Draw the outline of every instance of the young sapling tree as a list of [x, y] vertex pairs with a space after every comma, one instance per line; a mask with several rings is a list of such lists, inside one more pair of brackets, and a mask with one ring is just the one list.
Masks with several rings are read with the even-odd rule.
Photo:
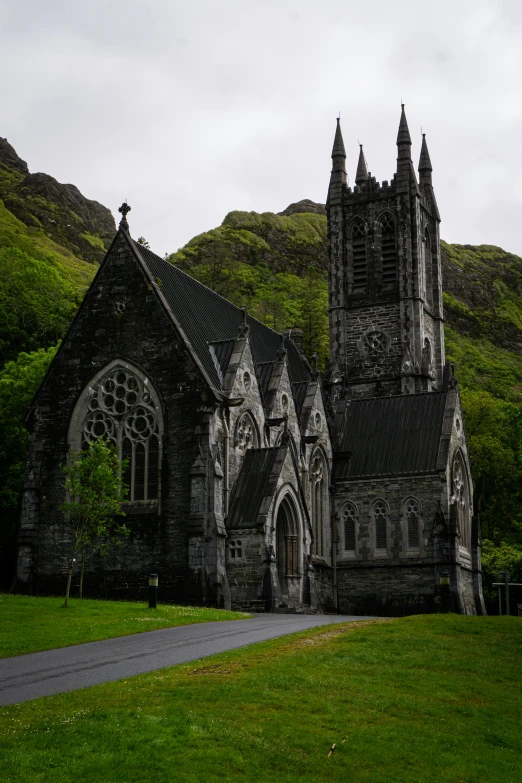
[[85, 451], [70, 452], [68, 464], [62, 467], [65, 474], [66, 501], [61, 506], [68, 524], [71, 541], [67, 584], [65, 596], [65, 607], [68, 607], [73, 570], [77, 554], [82, 551], [82, 580], [85, 548], [93, 547], [104, 551], [110, 544], [119, 540], [129, 532], [125, 526], [118, 518], [125, 515], [121, 508], [121, 503], [125, 498], [127, 488], [122, 485], [121, 468], [113, 443], [100, 439], [90, 443]]

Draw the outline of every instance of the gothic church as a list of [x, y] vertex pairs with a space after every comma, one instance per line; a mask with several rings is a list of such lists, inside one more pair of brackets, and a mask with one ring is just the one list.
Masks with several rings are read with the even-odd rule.
[[327, 203], [329, 263], [330, 360], [323, 377], [303, 354], [299, 329], [278, 334], [132, 239], [124, 205], [119, 230], [32, 404], [27, 421], [30, 434], [29, 460], [24, 481], [17, 578], [18, 591], [62, 592], [68, 552], [67, 528], [59, 507], [64, 498], [63, 464], [69, 453], [100, 437], [110, 438], [127, 465], [124, 478], [130, 492], [123, 507], [130, 536], [108, 555], [89, 554], [84, 582], [86, 594], [126, 598], [143, 596], [149, 572], [160, 574], [160, 600], [199, 603], [258, 611], [337, 611], [354, 614], [399, 614], [438, 611], [440, 577], [449, 574], [453, 610], [473, 614], [484, 613], [481, 583], [479, 525], [472, 506], [472, 483], [458, 387], [452, 368], [445, 364], [439, 222], [428, 149], [423, 137], [418, 179], [411, 158], [411, 141], [403, 107], [397, 142], [397, 169], [392, 181], [379, 184], [367, 171], [362, 147], [353, 190], [347, 183], [344, 145], [338, 120]]

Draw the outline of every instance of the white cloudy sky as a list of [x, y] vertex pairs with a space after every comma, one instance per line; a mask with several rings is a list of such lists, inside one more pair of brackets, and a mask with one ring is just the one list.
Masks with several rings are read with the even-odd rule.
[[32, 171], [45, 171], [63, 182], [75, 183], [87, 197], [100, 201], [114, 211], [126, 197], [133, 208], [129, 218], [133, 236], [144, 235], [158, 254], [173, 251], [197, 234], [219, 224], [229, 210], [282, 211], [290, 202], [306, 198], [325, 201], [336, 114], [340, 111], [350, 177], [354, 177], [360, 139], [374, 177], [389, 180], [395, 171], [395, 144], [401, 98], [405, 103], [417, 163], [422, 128], [427, 134], [444, 237], [448, 242], [495, 244], [522, 255], [522, 0], [331, 0], [55, 0], [0, 0], [1, 136], [7, 137]]

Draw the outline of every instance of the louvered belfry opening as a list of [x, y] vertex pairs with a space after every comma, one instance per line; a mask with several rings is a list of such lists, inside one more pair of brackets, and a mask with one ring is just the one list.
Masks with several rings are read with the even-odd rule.
[[366, 288], [368, 279], [367, 266], [367, 253], [365, 225], [362, 220], [357, 220], [353, 226], [352, 233], [352, 248], [353, 270], [353, 276], [352, 281], [353, 289], [359, 289]]
[[389, 214], [385, 214], [381, 220], [381, 236], [382, 258], [382, 284], [387, 285], [395, 283], [397, 279], [397, 263], [396, 240], [396, 233], [394, 221]]

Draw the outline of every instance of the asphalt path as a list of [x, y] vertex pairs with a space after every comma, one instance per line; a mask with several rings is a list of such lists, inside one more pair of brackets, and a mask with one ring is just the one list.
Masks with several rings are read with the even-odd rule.
[[363, 617], [324, 615], [283, 615], [261, 614], [250, 620], [226, 621], [180, 626], [8, 658], [0, 659], [0, 705], [7, 705], [121, 679], [175, 665], [308, 629], [335, 623], [367, 619]]

